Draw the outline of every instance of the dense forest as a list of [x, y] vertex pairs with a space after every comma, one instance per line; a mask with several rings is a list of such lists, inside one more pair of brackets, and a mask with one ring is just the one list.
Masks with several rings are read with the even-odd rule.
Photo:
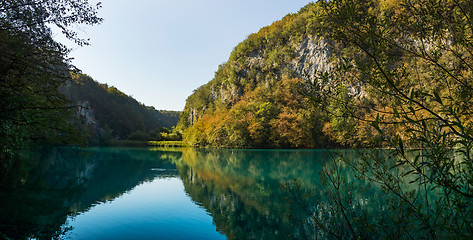
[[175, 127], [179, 119], [179, 112], [171, 111], [157, 110], [153, 107], [146, 106], [112, 86], [98, 83], [90, 77], [84, 74], [72, 74], [70, 80], [66, 81], [65, 85], [60, 87], [60, 91], [77, 109], [75, 125], [84, 135], [88, 144], [108, 144], [112, 139], [117, 140], [123, 139], [134, 140], [177, 140], [179, 136], [169, 137], [172, 128]]
[[303, 77], [302, 72], [295, 71], [298, 54], [304, 51], [299, 45], [305, 42], [315, 33], [314, 20], [313, 16], [317, 12], [318, 4], [309, 4], [296, 14], [291, 14], [267, 27], [262, 28], [258, 33], [252, 34], [244, 41], [236, 46], [227, 62], [219, 66], [214, 78], [208, 83], [200, 87], [187, 99], [185, 108], [179, 126], [183, 131], [184, 141], [190, 145], [200, 146], [250, 148], [268, 148], [272, 147], [285, 148], [303, 148], [335, 145], [337, 141], [331, 141], [328, 134], [323, 132], [324, 125], [329, 120], [312, 105], [308, 96], [304, 94], [306, 82]]
[[[227, 62], [221, 65], [210, 82], [200, 87], [188, 99], [179, 124], [185, 143], [196, 146], [243, 148], [388, 147], [394, 162], [369, 153], [361, 157], [334, 157], [324, 165], [321, 176], [325, 189], [306, 189], [296, 181], [286, 186], [293, 199], [307, 214], [307, 220], [323, 232], [323, 239], [416, 239], [413, 234], [426, 239], [455, 239], [470, 238], [473, 234], [473, 111], [473, 2], [450, 0], [332, 0], [308, 4], [295, 14], [290, 14], [255, 33], [236, 46]], [[369, 191], [374, 186], [384, 190], [379, 204], [382, 214], [370, 214], [369, 207], [354, 197], [357, 192]], [[305, 196], [322, 191], [328, 201], [321, 210], [305, 202]], [[343, 177], [343, 167], [350, 167], [367, 186], [357, 185]]]
[[[253, 148], [294, 148], [386, 146], [379, 131], [371, 125], [377, 118], [384, 123], [381, 130], [392, 136], [404, 134], [405, 126], [396, 123], [397, 114], [403, 112], [411, 117], [420, 114], [429, 115], [428, 107], [441, 111], [448, 110], [446, 104], [443, 109], [432, 106], [447, 97], [450, 104], [460, 98], [464, 102], [453, 106], [454, 111], [470, 111], [467, 106], [471, 103], [471, 83], [464, 79], [469, 77], [469, 52], [454, 45], [467, 39], [467, 28], [453, 37], [446, 36], [450, 30], [456, 33], [469, 25], [442, 24], [437, 21], [431, 23], [422, 16], [423, 24], [411, 22], [408, 16], [421, 13], [399, 12], [394, 9], [407, 4], [417, 11], [435, 11], [416, 7], [423, 4], [450, 9], [458, 5], [455, 1], [406, 1], [367, 1], [353, 6], [362, 5], [353, 11], [367, 12], [371, 18], [343, 16], [353, 29], [337, 24], [342, 20], [335, 20], [329, 13], [329, 8], [322, 2], [308, 4], [297, 13], [290, 14], [253, 34], [236, 46], [227, 62], [221, 65], [210, 82], [197, 89], [187, 100], [180, 124], [185, 142], [194, 146]], [[402, 91], [403, 96], [424, 104], [413, 109], [395, 107], [401, 103], [392, 91]], [[448, 20], [458, 11], [467, 11], [464, 7], [438, 13]], [[371, 54], [383, 54], [388, 51], [378, 62], [367, 61]], [[384, 83], [375, 79], [382, 73], [387, 74], [391, 81]], [[377, 72], [376, 64], [388, 65], [389, 72]], [[432, 67], [444, 68], [444, 74], [433, 75]], [[353, 47], [351, 34], [358, 40]], [[451, 42], [449, 46], [440, 41]], [[442, 40], [433, 39], [442, 35]], [[379, 22], [388, 25], [380, 27]], [[451, 82], [448, 75], [456, 81]], [[332, 4], [343, 4], [337, 1]], [[389, 19], [390, 23], [383, 23]]]
[[86, 0], [54, 1], [43, 1], [25, 0], [19, 1], [1, 0], [0, 5], [0, 94], [2, 101], [0, 101], [0, 159], [8, 167], [17, 150], [47, 145], [90, 144], [103, 144], [112, 139], [159, 140], [163, 138], [174, 139], [180, 137], [169, 130], [177, 123], [179, 112], [161, 111], [145, 106], [116, 89], [96, 82], [86, 75], [80, 74], [78, 69], [71, 64], [69, 56], [70, 49], [61, 43], [55, 41], [51, 27], [55, 26], [67, 38], [79, 46], [87, 45], [89, 40], [81, 38], [73, 26], [78, 25], [99, 25], [103, 20], [96, 14], [102, 4], [92, 5]]
[[71, 29], [71, 25], [78, 24], [96, 25], [102, 22], [101, 18], [97, 16], [97, 10], [101, 5], [91, 5], [86, 1], [82, 0], [72, 1], [39, 1], [29, 0], [19, 1], [1, 0], [0, 5], [0, 86], [0, 144], [1, 148], [0, 159], [4, 168], [8, 169], [9, 161], [14, 156], [16, 151], [46, 144], [65, 144], [79, 141], [77, 131], [70, 122], [75, 109], [69, 105], [69, 101], [57, 90], [70, 76], [70, 71], [75, 69], [71, 64], [67, 55], [69, 51], [64, 45], [55, 41], [50, 26], [56, 26], [69, 39], [80, 45], [87, 45], [87, 40], [79, 37], [76, 32]]
[[[468, 0], [333, 0], [312, 3], [251, 35], [234, 49], [227, 62], [219, 66], [213, 80], [197, 89], [188, 99], [177, 128], [183, 135], [183, 141], [190, 145], [235, 148], [303, 148], [326, 147], [389, 147], [396, 160], [390, 161], [370, 153], [360, 158], [334, 157], [324, 165], [321, 175], [326, 187], [322, 190], [328, 199], [325, 209], [312, 209], [313, 205], [305, 206], [303, 199], [293, 199], [308, 214], [307, 219], [332, 239], [355, 239], [382, 238], [413, 239], [412, 232], [427, 239], [467, 239], [473, 236], [473, 57], [473, 2]], [[147, 139], [168, 123], [162, 117], [175, 114], [162, 114], [139, 103], [113, 87], [98, 84], [85, 75], [71, 74], [75, 69], [69, 61], [67, 48], [53, 39], [50, 25], [57, 26], [65, 36], [80, 45], [88, 44], [69, 28], [75, 24], [97, 25], [103, 20], [95, 14], [100, 5], [92, 6], [85, 0], [18, 1], [0, 0], [0, 147], [1, 171], [8, 171], [16, 150], [47, 144], [77, 144], [80, 131], [89, 134], [89, 139]], [[383, 190], [383, 202], [379, 203], [382, 213], [374, 217], [384, 221], [373, 221], [365, 204], [354, 198], [354, 192], [366, 191], [372, 184]], [[368, 186], [355, 186], [342, 175], [342, 167], [351, 167]], [[296, 182], [285, 185], [290, 193], [299, 192], [306, 196], [304, 187]], [[59, 92], [60, 87], [69, 98]]]

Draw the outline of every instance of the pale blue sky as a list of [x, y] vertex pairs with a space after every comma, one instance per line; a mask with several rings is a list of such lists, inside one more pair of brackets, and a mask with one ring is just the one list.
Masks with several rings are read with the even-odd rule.
[[[233, 48], [250, 34], [255, 32], [290, 13], [294, 13], [311, 1], [305, 0], [175, 0], [102, 0], [102, 7], [98, 14], [105, 19], [101, 25], [81, 27], [80, 36], [90, 39], [91, 46], [78, 47], [68, 43], [74, 49], [70, 55], [74, 59], [73, 64], [99, 82], [115, 86], [122, 91], [148, 106], [153, 106], [157, 109], [174, 110], [183, 110], [186, 98], [197, 88], [211, 80], [219, 64], [226, 62]], [[58, 40], [65, 43], [58, 35]], [[98, 1], [90, 0], [91, 4]]]

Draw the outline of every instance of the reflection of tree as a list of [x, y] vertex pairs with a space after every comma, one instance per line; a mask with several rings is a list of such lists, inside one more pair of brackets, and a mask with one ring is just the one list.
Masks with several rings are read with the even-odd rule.
[[[321, 171], [322, 182], [314, 192], [306, 188], [301, 181], [295, 180], [284, 186], [290, 197], [291, 203], [304, 211], [301, 217], [305, 218], [305, 228], [313, 239], [353, 239], [354, 234], [361, 239], [404, 239], [404, 234], [409, 234], [408, 239], [423, 239], [425, 234], [419, 229], [419, 224], [414, 215], [406, 212], [410, 206], [403, 204], [404, 199], [399, 199], [397, 195], [391, 193], [388, 191], [403, 189], [404, 193], [415, 197], [414, 193], [424, 186], [413, 183], [416, 177], [404, 175], [409, 168], [402, 166], [394, 167], [400, 163], [399, 158], [395, 157], [391, 150], [377, 150], [371, 149], [356, 151], [356, 155], [339, 154], [333, 155], [332, 161], [326, 162]], [[371, 181], [375, 177], [395, 180], [394, 176], [403, 176], [403, 182], [397, 182], [396, 189], [389, 189], [379, 181]], [[439, 189], [431, 189], [432, 192], [424, 196], [427, 202], [434, 203], [439, 199]], [[389, 170], [390, 174], [382, 176], [361, 171], [368, 167], [377, 168], [385, 172]], [[412, 159], [416, 157], [418, 152], [412, 151], [408, 157]], [[370, 165], [360, 165], [360, 161]], [[360, 177], [360, 172], [365, 175]]]
[[2, 177], [0, 192], [0, 232], [7, 237], [15, 239], [24, 239], [28, 238], [49, 239], [57, 237], [62, 233], [67, 230], [64, 226], [68, 216], [83, 212], [98, 202], [111, 200], [130, 190], [142, 182], [149, 181], [162, 174], [168, 175], [175, 175], [175, 171], [161, 172], [152, 171], [153, 168], [176, 169], [167, 159], [179, 158], [180, 153], [176, 152], [163, 154], [163, 152], [134, 149], [95, 149], [83, 150], [66, 148], [68, 149], [54, 149], [38, 153], [29, 153], [25, 155], [22, 161], [17, 163], [12, 175]]
[[306, 239], [304, 226], [288, 217], [291, 214], [295, 213], [293, 205], [284, 200], [288, 195], [280, 186], [286, 182], [298, 177], [306, 188], [315, 188], [318, 184], [318, 173], [326, 156], [322, 151], [265, 151], [231, 150], [205, 150], [185, 149], [181, 160], [176, 163], [187, 193], [191, 196], [193, 200], [203, 205], [211, 214], [218, 230], [225, 234], [230, 239], [285, 239], [289, 237], [299, 239]]
[[[314, 228], [310, 223], [300, 224], [301, 217], [307, 219], [297, 204], [286, 201], [289, 193], [282, 189], [281, 185], [296, 178], [300, 179], [301, 189], [314, 189], [314, 193], [307, 206], [314, 206], [325, 196], [318, 177], [324, 162], [333, 160], [323, 151], [206, 150], [184, 149], [175, 152], [168, 149], [156, 149], [151, 150], [103, 148], [83, 150], [67, 148], [50, 150], [40, 153], [25, 155], [25, 161], [19, 162], [10, 177], [2, 176], [0, 188], [0, 233], [14, 239], [36, 238], [41, 239], [51, 239], [68, 230], [66, 221], [68, 217], [86, 211], [98, 202], [111, 201], [143, 182], [150, 181], [157, 177], [176, 176], [176, 166], [187, 193], [196, 203], [204, 207], [212, 216], [217, 229], [231, 239], [306, 239], [313, 235]], [[352, 192], [350, 196], [356, 201], [369, 199], [368, 204], [380, 209], [375, 194]], [[353, 173], [344, 168], [340, 168], [339, 174], [350, 182], [354, 180]], [[353, 151], [340, 152], [341, 155], [352, 155]], [[331, 207], [325, 202], [325, 208]], [[292, 213], [297, 216], [289, 217]]]

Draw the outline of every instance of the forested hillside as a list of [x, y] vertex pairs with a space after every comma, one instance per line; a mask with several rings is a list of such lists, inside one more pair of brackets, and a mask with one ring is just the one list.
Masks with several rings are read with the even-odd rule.
[[[290, 14], [253, 34], [236, 46], [227, 62], [220, 65], [212, 80], [199, 88], [188, 98], [179, 126], [183, 133], [184, 141], [191, 145], [200, 146], [249, 148], [273, 148], [354, 147], [382, 146], [382, 135], [409, 137], [401, 123], [407, 119], [396, 119], [403, 113], [411, 119], [416, 115], [420, 121], [439, 109], [449, 116], [458, 110], [469, 112], [466, 102], [471, 103], [471, 90], [469, 86], [470, 53], [463, 44], [469, 44], [469, 24], [461, 22], [462, 17], [454, 14], [467, 14], [466, 7], [470, 2], [458, 3], [454, 1], [370, 1], [358, 4], [345, 1], [336, 1], [329, 3], [318, 2], [309, 4], [295, 14]], [[404, 99], [409, 99], [419, 104], [408, 109]], [[433, 18], [421, 17], [422, 11], [432, 13]], [[441, 104], [453, 104], [457, 99], [459, 104], [449, 106]], [[354, 7], [340, 9], [346, 4]], [[397, 12], [396, 8], [402, 8], [407, 10]], [[403, 101], [398, 100], [398, 96], [403, 96]], [[374, 122], [383, 124], [374, 126]], [[443, 24], [436, 19], [443, 19]]]
[[[179, 125], [184, 133], [184, 141], [191, 145], [201, 146], [255, 148], [304, 148], [349, 145], [355, 142], [344, 138], [356, 130], [335, 131], [339, 123], [331, 123], [331, 117], [314, 106], [312, 96], [307, 95], [307, 91], [314, 87], [313, 82], [318, 71], [327, 71], [331, 66], [329, 59], [331, 52], [329, 44], [322, 38], [317, 36], [316, 31], [318, 27], [317, 16], [320, 10], [319, 4], [310, 3], [295, 14], [291, 14], [251, 35], [244, 41], [237, 45], [226, 63], [220, 65], [213, 80], [197, 89], [188, 99]], [[356, 135], [349, 138], [355, 139]]]
[[80, 37], [72, 26], [79, 24], [86, 25], [94, 25], [99, 24], [103, 21], [97, 14], [100, 4], [93, 5], [83, 0], [73, 0], [69, 1], [55, 0], [41, 1], [25, 0], [23, 1], [0, 1], [0, 98], [0, 159], [2, 171], [10, 166], [17, 150], [26, 149], [47, 144], [64, 144], [77, 142], [77, 133], [70, 124], [69, 120], [73, 113], [68, 105], [68, 101], [58, 92], [58, 87], [64, 84], [69, 77], [69, 72], [72, 68], [68, 55], [69, 50], [62, 44], [55, 41], [50, 27], [54, 26], [61, 30], [64, 36], [79, 45], [87, 45], [87, 40]]
[[[323, 147], [336, 145], [350, 147], [385, 146], [390, 148], [386, 155], [395, 157], [395, 161], [388, 161], [373, 153], [357, 158], [335, 157], [324, 166], [321, 177], [328, 187], [323, 195], [328, 197], [330, 203], [319, 208], [304, 202], [307, 195], [321, 190], [304, 191], [297, 181], [288, 188], [290, 193], [300, 192], [302, 197], [291, 198], [307, 212], [307, 220], [312, 221], [320, 233], [320, 239], [469, 239], [473, 234], [473, 110], [473, 2], [452, 0], [331, 0], [308, 5], [295, 14], [289, 15], [254, 34], [237, 46], [226, 63], [220, 66], [213, 80], [196, 90], [188, 99], [180, 123], [184, 140], [191, 145], [225, 147]], [[353, 198], [354, 193], [370, 192], [371, 187], [382, 189], [385, 199], [373, 202], [361, 202]], [[372, 185], [367, 188], [349, 181], [343, 176], [344, 166], [354, 170], [358, 178]], [[373, 213], [368, 209], [373, 204], [382, 209], [382, 214]]]
[[89, 144], [105, 143], [113, 139], [118, 140], [122, 139], [139, 140], [161, 140], [161, 132], [166, 132], [177, 124], [179, 117], [179, 112], [171, 111], [163, 111], [157, 110], [153, 107], [146, 106], [112, 86], [105, 84], [98, 83], [90, 77], [84, 74], [72, 74], [71, 80], [67, 81], [65, 86], [61, 87], [61, 91], [68, 99], [72, 101], [72, 105], [77, 106], [78, 111], [76, 115], [79, 120], [76, 125], [85, 136]]

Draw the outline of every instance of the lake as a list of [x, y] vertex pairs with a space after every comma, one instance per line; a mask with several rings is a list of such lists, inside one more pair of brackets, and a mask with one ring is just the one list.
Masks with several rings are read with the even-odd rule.
[[[143, 148], [56, 148], [38, 152], [22, 153], [23, 160], [16, 162], [2, 178], [0, 197], [0, 236], [16, 239], [289, 239], [308, 239], [314, 230], [307, 221], [308, 217], [283, 186], [295, 178], [301, 189], [316, 189], [314, 196], [323, 195], [319, 175], [324, 162], [330, 161], [334, 151], [320, 150], [216, 150], [212, 149], [164, 148], [147, 149]], [[355, 154], [349, 150], [343, 150], [342, 154]], [[348, 171], [344, 174], [350, 179], [354, 178]]]

